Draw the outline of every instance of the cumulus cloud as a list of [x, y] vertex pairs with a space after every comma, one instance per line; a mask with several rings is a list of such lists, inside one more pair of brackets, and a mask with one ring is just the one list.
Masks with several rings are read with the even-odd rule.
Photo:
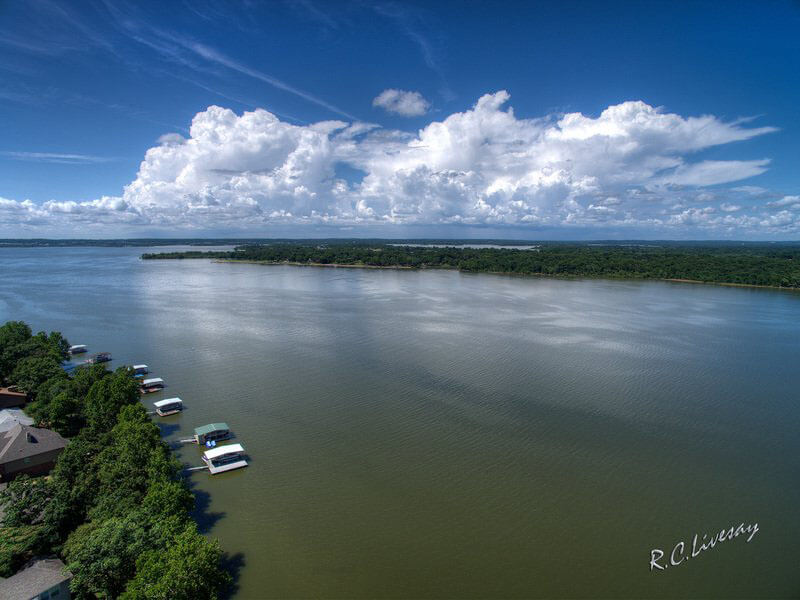
[[81, 202], [52, 202], [38, 205], [29, 201], [0, 200], [0, 223], [23, 223], [32, 227], [54, 222], [115, 224], [175, 230], [233, 229], [254, 232], [268, 225], [357, 227], [361, 226], [451, 224], [484, 226], [593, 227], [657, 231], [666, 236], [680, 228], [699, 227], [725, 235], [734, 232], [800, 232], [800, 213], [789, 200], [776, 201], [773, 211], [747, 188], [708, 188], [758, 175], [768, 168], [768, 160], [695, 161], [694, 154], [703, 149], [749, 139], [775, 130], [769, 127], [748, 127], [711, 116], [685, 117], [634, 100], [609, 107], [596, 116], [573, 113], [533, 119], [518, 118], [508, 105], [509, 93], [501, 91], [481, 97], [472, 108], [430, 123], [414, 134], [361, 122], [327, 121], [302, 126], [288, 123], [262, 109], [240, 114], [214, 105], [194, 116], [188, 138], [169, 133], [146, 152], [135, 179], [117, 196]]
[[789, 195], [782, 198], [778, 200], [769, 202], [767, 204], [768, 207], [773, 208], [787, 207], [793, 209], [800, 208], [800, 196], [796, 195]]
[[429, 102], [418, 92], [414, 91], [407, 91], [396, 89], [386, 89], [373, 100], [373, 106], [382, 108], [388, 112], [397, 114], [408, 117], [420, 116], [426, 113], [430, 106]]
[[168, 133], [161, 135], [158, 139], [158, 143], [161, 145], [180, 145], [185, 143], [186, 139], [179, 134], [175, 133]]

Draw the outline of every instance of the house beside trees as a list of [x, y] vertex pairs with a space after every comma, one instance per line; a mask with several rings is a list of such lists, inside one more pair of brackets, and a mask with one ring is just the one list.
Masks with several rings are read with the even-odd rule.
[[[68, 342], [58, 332], [33, 334], [27, 323], [9, 322], [0, 327], [0, 386], [16, 386], [29, 400], [24, 410], [35, 426], [16, 422], [0, 435], [0, 463], [7, 456], [6, 466], [28, 465], [29, 469], [15, 472], [7, 484], [0, 484], [0, 585], [49, 577], [67, 577], [70, 597], [83, 599], [170, 600], [212, 600], [229, 587], [232, 578], [222, 565], [224, 555], [218, 543], [202, 535], [191, 515], [196, 501], [182, 475], [182, 466], [175, 458], [140, 401], [139, 385], [128, 366], [109, 371], [104, 364], [79, 367], [69, 374], [61, 366], [68, 356]], [[25, 599], [65, 599], [64, 579], [58, 585], [28, 594]], [[6, 588], [0, 588], [0, 598], [16, 598], [4, 593]], [[52, 468], [47, 476], [36, 475]]]
[[49, 473], [55, 465], [56, 460], [66, 446], [67, 442], [59, 433], [46, 429], [33, 427], [18, 423], [8, 430], [0, 434], [0, 481], [8, 481], [21, 474], [36, 475], [43, 475]]

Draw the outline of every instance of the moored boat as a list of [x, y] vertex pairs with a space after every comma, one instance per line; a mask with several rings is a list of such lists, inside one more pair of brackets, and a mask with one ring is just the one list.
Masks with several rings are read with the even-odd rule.
[[140, 364], [136, 365], [133, 365], [132, 370], [133, 368], [133, 373], [134, 377], [142, 377], [149, 373], [148, 365], [144, 364]]
[[74, 355], [75, 354], [84, 353], [88, 351], [88, 349], [86, 345], [72, 345], [69, 349], [69, 353]]

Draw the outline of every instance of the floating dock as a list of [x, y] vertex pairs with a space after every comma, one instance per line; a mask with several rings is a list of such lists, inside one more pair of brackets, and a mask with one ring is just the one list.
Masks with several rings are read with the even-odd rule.
[[161, 378], [152, 378], [148, 379], [144, 379], [141, 384], [141, 389], [140, 387], [142, 393], [151, 393], [156, 392], [162, 390], [165, 386], [164, 380]]
[[156, 414], [162, 417], [167, 416], [181, 412], [183, 409], [183, 403], [181, 399], [177, 397], [158, 401], [153, 403], [156, 409]]
[[244, 458], [244, 448], [239, 444], [229, 444], [231, 445], [220, 446], [204, 452], [203, 457], [203, 461], [208, 465], [208, 469], [211, 474], [216, 474], [249, 466], [247, 462]]

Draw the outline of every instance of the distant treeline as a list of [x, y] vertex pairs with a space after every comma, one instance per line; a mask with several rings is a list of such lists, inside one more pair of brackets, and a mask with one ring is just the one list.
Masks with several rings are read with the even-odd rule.
[[192, 516], [196, 499], [181, 475], [182, 465], [175, 459], [139, 399], [139, 385], [127, 366], [110, 373], [103, 364], [78, 367], [71, 376], [62, 367], [69, 345], [59, 332], [33, 334], [27, 323], [11, 321], [0, 327], [0, 384], [14, 384], [33, 399], [24, 410], [38, 426], [53, 429], [70, 440], [48, 477], [17, 476], [0, 494], [0, 577], [10, 577], [34, 556], [59, 555], [74, 576], [70, 585], [73, 599], [167, 600], [212, 599], [230, 585], [231, 577], [222, 567], [223, 554], [218, 543], [201, 535]]
[[245, 245], [228, 252], [201, 251], [143, 254], [142, 259], [182, 259], [205, 258], [276, 263], [421, 268], [446, 268], [472, 272], [484, 272], [550, 276], [622, 279], [679, 279], [718, 283], [800, 288], [800, 244], [702, 243], [691, 245], [676, 243], [661, 245], [651, 242], [625, 245], [542, 243], [536, 249], [422, 247], [387, 244], [317, 243], [274, 243], [267, 245]]

